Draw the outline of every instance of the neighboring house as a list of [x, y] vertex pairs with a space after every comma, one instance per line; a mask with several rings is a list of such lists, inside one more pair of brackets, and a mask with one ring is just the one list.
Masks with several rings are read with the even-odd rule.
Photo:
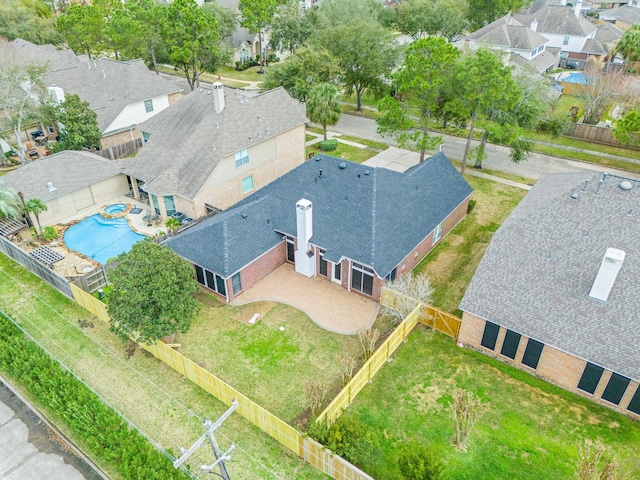
[[623, 5], [619, 7], [606, 10], [599, 11], [599, 19], [613, 24], [624, 31], [636, 24], [640, 23], [640, 5], [638, 0], [633, 0], [627, 5]]
[[[64, 92], [78, 94], [82, 100], [87, 101], [97, 115], [98, 126], [103, 135], [102, 144], [103, 149], [131, 142], [140, 142], [140, 134], [136, 129], [136, 125], [154, 116], [181, 98], [181, 89], [168, 80], [156, 75], [148, 69], [142, 60], [135, 60], [123, 62], [104, 58], [90, 59], [85, 55], [76, 55], [70, 50], [58, 50], [52, 45], [38, 45], [19, 39], [5, 44], [13, 50], [11, 54], [20, 62], [36, 62], [49, 64], [49, 72], [45, 81], [52, 97], [59, 102], [64, 101]], [[55, 138], [55, 130], [51, 125], [46, 133]]]
[[519, 66], [529, 65], [534, 68], [537, 72], [541, 73], [554, 68], [558, 66], [559, 59], [557, 55], [558, 50], [550, 51], [544, 47], [549, 43], [548, 39], [535, 31], [535, 21], [533, 25], [533, 29], [521, 23], [508, 14], [465, 37], [464, 41], [472, 50], [482, 47], [501, 52], [504, 63], [513, 63]]
[[178, 210], [193, 218], [200, 217], [211, 211], [223, 210], [305, 161], [305, 125], [307, 121], [304, 105], [290, 97], [282, 87], [254, 96], [247, 96], [243, 91], [226, 89], [217, 81], [212, 89], [200, 88], [185, 97], [173, 107], [162, 112], [139, 126], [147, 142], [127, 164], [124, 171], [129, 177], [135, 199], [147, 193], [157, 213], [165, 218]]
[[198, 282], [230, 301], [286, 262], [294, 264], [296, 272], [308, 277], [320, 277], [378, 301], [381, 288], [386, 280], [399, 278], [412, 270], [455, 225], [465, 217], [472, 189], [442, 153], [438, 154], [402, 173], [382, 168], [375, 168], [320, 154], [279, 178], [226, 211], [204, 221], [164, 242], [171, 248], [194, 265]]
[[536, 0], [527, 13], [514, 13], [514, 18], [524, 25], [530, 28], [549, 40], [545, 47], [550, 48], [556, 48], [560, 50], [560, 66], [571, 65], [582, 70], [589, 56], [601, 56], [606, 54], [604, 47], [596, 46], [599, 42], [595, 39], [596, 27], [581, 14], [582, 1], [578, 0], [573, 7], [567, 5], [565, 0], [555, 3], [550, 0]]
[[541, 178], [495, 234], [460, 304], [463, 316], [459, 339], [466, 344], [539, 377], [640, 420], [640, 330], [639, 326], [640, 270], [640, 182], [605, 174], [582, 172], [548, 175]]
[[101, 206], [118, 195], [127, 193], [129, 189], [126, 176], [121, 173], [120, 162], [115, 162], [89, 152], [81, 151], [64, 151], [29, 163], [3, 176], [2, 182], [21, 194], [25, 201], [36, 198], [47, 204], [48, 210], [39, 215], [41, 226], [63, 223], [73, 218], [80, 218], [82, 212], [93, 207]]

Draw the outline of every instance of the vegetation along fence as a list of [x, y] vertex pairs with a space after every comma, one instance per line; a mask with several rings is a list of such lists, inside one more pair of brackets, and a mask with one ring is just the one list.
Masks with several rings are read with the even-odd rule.
[[[177, 351], [161, 342], [149, 346], [144, 344], [144, 348], [173, 369], [184, 376], [227, 405], [231, 405], [232, 400], [236, 399], [240, 405], [235, 411], [319, 470], [337, 480], [374, 480], [370, 476], [340, 457], [334, 454], [312, 439], [306, 437], [296, 429], [280, 419], [211, 373]], [[101, 320], [108, 322], [109, 318], [106, 305], [75, 285], [71, 285], [73, 296], [78, 303]]]
[[67, 279], [52, 270], [44, 264], [32, 257], [18, 246], [3, 237], [0, 237], [0, 251], [10, 258], [23, 266], [51, 285], [59, 291], [68, 297], [73, 298], [73, 296]]
[[71, 280], [72, 283], [81, 288], [87, 292], [91, 293], [101, 288], [107, 287], [108, 281], [103, 267], [98, 267], [84, 275], [76, 277]]
[[[400, 345], [408, 336], [416, 325], [420, 322], [457, 340], [460, 328], [461, 319], [430, 305], [420, 304], [407, 315], [398, 326], [381, 345], [319, 416], [316, 421], [326, 421], [330, 426], [351, 403], [364, 387], [375, 375]], [[392, 306], [396, 304], [396, 296], [402, 294], [383, 287], [381, 299], [381, 305]]]
[[614, 137], [613, 132], [611, 128], [585, 124], [581, 123], [570, 123], [565, 136], [586, 140], [591, 142], [616, 146], [621, 145], [618, 139]]

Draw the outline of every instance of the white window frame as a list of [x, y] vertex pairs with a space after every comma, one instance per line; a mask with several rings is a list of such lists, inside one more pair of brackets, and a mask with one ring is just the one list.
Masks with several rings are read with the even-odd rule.
[[235, 164], [236, 168], [238, 168], [249, 163], [249, 156], [248, 149], [243, 149], [235, 153]]
[[434, 245], [442, 238], [443, 224], [445, 222], [441, 222], [434, 230], [433, 236], [432, 239], [432, 245]]
[[154, 99], [147, 99], [149, 100], [144, 100], [144, 105], [146, 114], [154, 111], [153, 100]]

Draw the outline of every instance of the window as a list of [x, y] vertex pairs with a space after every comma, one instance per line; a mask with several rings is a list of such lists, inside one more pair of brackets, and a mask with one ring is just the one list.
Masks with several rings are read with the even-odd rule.
[[535, 56], [537, 52], [537, 49], [533, 49], [535, 50], [532, 50], [531, 55], [531, 57]]
[[291, 236], [286, 236], [286, 238], [287, 260], [291, 262], [295, 262], [295, 247], [294, 240]]
[[327, 276], [327, 272], [328, 270], [327, 266], [327, 262], [324, 258], [325, 251], [320, 250], [322, 251], [319, 251], [319, 271], [320, 275]]
[[569, 43], [569, 41], [570, 37], [568, 36], [564, 36], [563, 41], [563, 45], [568, 45]]
[[414, 254], [414, 258], [419, 256], [419, 249], [415, 251]]
[[540, 45], [542, 46], [538, 47], [538, 52], [542, 52], [544, 50], [545, 46], [544, 45]]
[[486, 321], [482, 339], [480, 344], [487, 349], [494, 350], [500, 328], [500, 326], [491, 322]]
[[226, 296], [226, 289], [225, 282], [223, 278], [201, 267], [194, 265], [196, 272], [196, 276], [198, 283], [210, 289], [215, 291], [221, 295]]
[[167, 215], [170, 216], [176, 212], [174, 199], [173, 196], [165, 196], [164, 198], [164, 202]]
[[253, 190], [254, 190], [254, 184], [253, 175], [250, 176], [243, 179], [242, 180], [242, 193], [245, 194]]
[[578, 389], [582, 390], [588, 393], [593, 394], [597, 387], [603, 373], [604, 369], [598, 366], [591, 363], [587, 363], [584, 370], [581, 378], [578, 385]]
[[602, 395], [602, 399], [617, 405], [619, 404], [630, 382], [630, 379], [616, 373], [612, 373], [608, 383]]
[[235, 153], [235, 164], [236, 168], [240, 167], [245, 164], [249, 163], [249, 158], [248, 149], [244, 149], [240, 151]]
[[355, 290], [366, 294], [371, 296], [373, 292], [373, 270], [370, 268], [354, 262], [352, 266], [352, 276], [351, 287]]
[[536, 369], [544, 346], [544, 344], [533, 339], [529, 339], [521, 363], [533, 369]]
[[160, 211], [157, 198], [155, 195], [151, 194], [152, 204], [153, 204], [156, 215], [160, 215]]
[[150, 137], [150, 134], [146, 132], [142, 132], [142, 138], [144, 143], [147, 143]]
[[639, 385], [627, 408], [628, 410], [637, 414], [640, 415], [640, 385]]
[[443, 223], [441, 223], [435, 228], [433, 236], [432, 245], [434, 245], [440, 240], [442, 235]]
[[340, 279], [341, 281], [341, 263], [338, 263], [334, 265], [334, 279], [339, 281]]
[[236, 294], [242, 290], [242, 286], [241, 281], [240, 274], [239, 272], [232, 276], [232, 285], [233, 293]]
[[145, 100], [144, 103], [145, 111], [146, 113], [153, 112], [154, 110], [153, 104], [153, 100], [151, 99], [149, 100]]
[[521, 335], [517, 333], [507, 329], [506, 333], [501, 350], [500, 354], [509, 358], [515, 359], [521, 338]]

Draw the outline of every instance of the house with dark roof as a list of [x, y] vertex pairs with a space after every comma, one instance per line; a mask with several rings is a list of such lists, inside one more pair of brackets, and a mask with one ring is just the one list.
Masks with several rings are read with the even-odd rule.
[[198, 218], [210, 212], [224, 210], [305, 161], [305, 125], [307, 121], [304, 105], [290, 97], [282, 87], [253, 96], [238, 90], [226, 89], [217, 81], [211, 89], [201, 88], [184, 97], [180, 102], [139, 126], [146, 140], [145, 146], [127, 164], [124, 171], [129, 177], [134, 198], [148, 194], [157, 214], [165, 218], [176, 212], [181, 212], [192, 218]]
[[[53, 45], [38, 45], [19, 39], [1, 44], [12, 51], [8, 53], [19, 62], [30, 62], [47, 63], [49, 67], [45, 82], [53, 99], [58, 102], [64, 101], [64, 92], [76, 94], [83, 100], [88, 102], [91, 109], [96, 111], [98, 126], [103, 135], [102, 146], [105, 149], [129, 142], [142, 143], [140, 134], [136, 126], [167, 108], [181, 98], [181, 89], [165, 78], [156, 75], [148, 69], [142, 60], [118, 61], [105, 58], [90, 58], [85, 55], [77, 55], [68, 49], [58, 50]], [[55, 126], [49, 126], [45, 132], [53, 139], [56, 135]]]
[[127, 193], [129, 189], [126, 176], [121, 172], [120, 161], [112, 161], [90, 152], [82, 151], [64, 151], [29, 163], [2, 176], [1, 181], [16, 192], [21, 192], [25, 202], [35, 197], [47, 205], [48, 210], [40, 214], [39, 218], [42, 225], [51, 225], [65, 222], [82, 215], [82, 212], [104, 204], [115, 197]]
[[376, 300], [380, 298], [380, 290], [386, 280], [399, 278], [412, 270], [455, 225], [465, 217], [472, 189], [442, 153], [438, 154], [402, 173], [382, 168], [375, 168], [324, 155], [317, 156], [280, 177], [227, 210], [199, 223], [165, 242], [170, 248], [193, 264], [198, 282], [229, 302], [286, 262], [294, 264], [296, 272], [307, 277], [318, 276], [337, 283], [346, 289]]
[[639, 325], [640, 299], [640, 181], [591, 172], [546, 175], [541, 178], [495, 234], [477, 269], [460, 305], [463, 315], [459, 341], [557, 385], [640, 420], [640, 330]]

